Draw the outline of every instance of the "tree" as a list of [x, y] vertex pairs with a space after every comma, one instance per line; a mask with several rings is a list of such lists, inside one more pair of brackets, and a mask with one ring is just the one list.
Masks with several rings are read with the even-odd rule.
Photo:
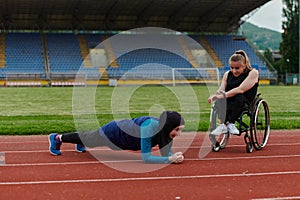
[[282, 56], [282, 63], [280, 72], [281, 71], [285, 71], [291, 73], [299, 73], [299, 4], [298, 0], [283, 0], [283, 4], [285, 5], [283, 9], [283, 16], [287, 20], [283, 22], [282, 26], [284, 31], [282, 34], [282, 41], [280, 45], [280, 52]]
[[268, 48], [266, 48], [264, 52], [264, 57], [273, 65], [274, 64], [272, 56], [272, 53], [270, 49]]

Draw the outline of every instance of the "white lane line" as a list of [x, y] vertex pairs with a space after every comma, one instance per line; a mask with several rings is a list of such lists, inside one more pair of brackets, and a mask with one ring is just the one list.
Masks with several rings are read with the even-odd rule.
[[[48, 143], [48, 137], [39, 138], [37, 139], [33, 139], [36, 137], [32, 137], [32, 139], [28, 138], [27, 136], [11, 136], [14, 137], [18, 137], [19, 140], [15, 140], [9, 139], [8, 138], [6, 142], [5, 139], [0, 141], [0, 144], [9, 144], [20, 143], [24, 144], [29, 143]], [[300, 137], [300, 129], [298, 135], [298, 129], [297, 131], [292, 133], [293, 134], [283, 134], [277, 133], [279, 134], [274, 134], [270, 133], [269, 139], [276, 138], [276, 139], [281, 138], [286, 138], [284, 139], [291, 138], [296, 138]], [[203, 140], [203, 138], [198, 138], [197, 134], [193, 133], [189, 134], [190, 133], [182, 133], [182, 135], [181, 136], [176, 138], [176, 141], [196, 140], [200, 140], [199, 139]], [[241, 139], [243, 135], [241, 136], [233, 136], [229, 139], [232, 140], [237, 140]], [[198, 134], [201, 135], [205, 135], [209, 133], [202, 133], [202, 132]], [[25, 138], [27, 139], [26, 140], [27, 141], [22, 140]], [[2, 136], [0, 136], [0, 138], [5, 138]], [[30, 139], [31, 140], [27, 140], [28, 139]]]
[[[229, 157], [225, 158], [227, 157], [210, 158], [200, 158], [197, 160], [204, 161], [221, 160], [231, 160], [248, 159], [268, 159], [273, 158], [271, 159], [278, 158], [289, 158], [300, 157], [300, 154], [296, 154], [292, 155], [279, 155], [263, 156], [256, 156], [250, 157], [252, 156], [238, 157]], [[189, 159], [184, 159], [187, 160]]]
[[[36, 152], [42, 153], [49, 152], [49, 149], [45, 150], [13, 150], [3, 151], [6, 153], [38, 153]], [[189, 149], [194, 149], [207, 148], [211, 148], [211, 146], [204, 145], [202, 146], [198, 146], [192, 145], [194, 146], [189, 146], [188, 148], [185, 146], [177, 146], [175, 145], [171, 148], [176, 149], [183, 149], [183, 148], [188, 150]], [[280, 144], [267, 144], [266, 148], [270, 146], [299, 146], [300, 144], [300, 143], [282, 143]], [[100, 150], [105, 151], [110, 151], [112, 150], [107, 147], [96, 147], [98, 148], [88, 149], [88, 151], [96, 151]], [[243, 147], [246, 145], [244, 144], [238, 144], [234, 145], [234, 144], [232, 145], [227, 145], [226, 148], [235, 147]], [[65, 152], [71, 151], [75, 151], [72, 149], [64, 149], [66, 150], [61, 150]]]
[[287, 200], [296, 199], [300, 199], [300, 196], [288, 196], [284, 197], [278, 197], [264, 198], [255, 198], [251, 200]]
[[[76, 165], [93, 164], [98, 164], [103, 162], [101, 161], [82, 161], [78, 162], [66, 162], [54, 163], [56, 162], [50, 163], [24, 163], [8, 164], [2, 166], [3, 168], [3, 166], [8, 167], [14, 167], [31, 166], [46, 166], [50, 165], [48, 166], [57, 165]], [[1, 165], [0, 168], [1, 169]]]
[[[137, 158], [136, 160], [130, 159], [132, 160], [107, 160], [89, 161], [69, 162], [63, 162], [55, 163], [57, 162], [47, 163], [20, 163], [10, 164], [0, 165], [0, 169], [5, 166], [6, 167], [13, 167], [32, 166], [45, 166], [50, 165], [48, 166], [59, 165], [83, 165], [87, 164], [114, 163], [133, 163], [137, 162], [138, 163], [142, 163], [142, 159]], [[187, 158], [184, 160], [189, 161], [211, 161], [230, 160], [249, 159], [262, 159], [287, 158], [296, 158], [300, 157], [300, 155], [278, 155], [274, 156], [266, 156], [246, 157], [239, 157], [219, 158]]]
[[217, 174], [205, 175], [183, 176], [174, 176], [152, 177], [146, 177], [124, 178], [115, 178], [93, 179], [88, 179], [66, 180], [54, 180], [36, 181], [32, 181], [10, 182], [0, 182], [0, 185], [31, 185], [48, 184], [52, 184], [73, 183], [83, 183], [104, 182], [112, 182], [133, 181], [149, 181], [155, 180], [153, 181], [162, 180], [183, 179], [195, 179], [212, 178], [233, 177], [243, 177], [260, 176], [281, 175], [287, 175], [300, 174], [300, 171], [288, 171], [284, 172], [276, 172], [256, 173], [252, 173], [230, 174]]
[[44, 144], [45, 143], [49, 144], [50, 143], [46, 140], [44, 141], [1, 141], [0, 144], [24, 144], [39, 143]]
[[[31, 144], [36, 143], [45, 144], [49, 144], [48, 140], [45, 137], [45, 142], [44, 140], [40, 140], [24, 141], [0, 141], [0, 144]], [[198, 141], [202, 142], [204, 138], [198, 138], [194, 137], [188, 138], [190, 137], [186, 137], [184, 138], [175, 138], [176, 142], [187, 141]], [[299, 132], [299, 137], [291, 136], [286, 135], [284, 136], [275, 136], [268, 138], [271, 139], [275, 139], [276, 137], [276, 140], [280, 138], [288, 139], [292, 138], [297, 139], [300, 137], [300, 133]], [[230, 141], [234, 140], [235, 141], [239, 140], [243, 141], [243, 138], [240, 136], [236, 136], [232, 137], [228, 140]], [[0, 137], [1, 139], [1, 135]]]

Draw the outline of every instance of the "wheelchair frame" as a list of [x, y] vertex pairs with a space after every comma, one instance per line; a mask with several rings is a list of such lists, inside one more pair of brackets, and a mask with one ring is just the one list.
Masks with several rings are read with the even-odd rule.
[[[262, 94], [258, 93], [250, 105], [247, 105], [240, 115], [237, 121], [238, 125], [237, 127], [239, 131], [238, 137], [245, 133], [244, 138], [246, 146], [246, 152], [249, 153], [253, 152], [253, 146], [257, 151], [265, 147], [267, 143], [269, 137], [270, 127], [270, 117], [269, 108], [267, 103], [264, 99], [259, 96]], [[226, 131], [226, 133], [216, 136], [209, 134], [209, 137], [212, 143], [212, 150], [216, 152], [226, 147], [230, 137], [230, 133]], [[212, 106], [210, 117], [210, 132], [214, 130], [217, 127], [218, 113], [217, 109], [215, 105]], [[243, 120], [245, 116], [248, 117], [248, 124]]]

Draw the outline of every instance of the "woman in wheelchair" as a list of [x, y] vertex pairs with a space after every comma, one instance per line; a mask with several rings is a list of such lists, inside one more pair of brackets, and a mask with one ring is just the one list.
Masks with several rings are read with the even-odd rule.
[[208, 102], [211, 103], [216, 100], [215, 104], [217, 107], [219, 112], [219, 125], [210, 134], [217, 136], [227, 132], [237, 135], [239, 134], [239, 130], [235, 127], [235, 121], [237, 120], [244, 109], [245, 104], [250, 104], [256, 96], [258, 85], [258, 79], [259, 75], [257, 70], [251, 67], [250, 62], [247, 55], [244, 50], [239, 50], [234, 53], [229, 59], [230, 70], [226, 72], [223, 77], [222, 82], [219, 88], [216, 93], [208, 98]]

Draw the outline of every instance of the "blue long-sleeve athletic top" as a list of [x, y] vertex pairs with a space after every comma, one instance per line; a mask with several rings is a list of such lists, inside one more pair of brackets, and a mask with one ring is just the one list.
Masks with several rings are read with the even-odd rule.
[[169, 146], [168, 155], [160, 156], [155, 156], [151, 154], [152, 147], [156, 146], [158, 143], [158, 141], [154, 139], [157, 134], [161, 134], [157, 131], [159, 131], [159, 120], [152, 117], [146, 116], [132, 119], [116, 120], [109, 123], [100, 128], [99, 132], [101, 136], [105, 136], [109, 141], [107, 145], [112, 149], [117, 150], [141, 150], [142, 158], [145, 163], [169, 163], [168, 156], [172, 156], [172, 142]]

